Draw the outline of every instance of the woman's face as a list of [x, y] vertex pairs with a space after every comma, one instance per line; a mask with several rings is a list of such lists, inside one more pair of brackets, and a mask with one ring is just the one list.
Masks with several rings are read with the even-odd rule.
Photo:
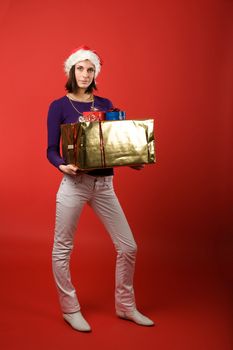
[[88, 87], [92, 82], [94, 78], [95, 70], [95, 66], [88, 60], [83, 60], [85, 61], [81, 61], [75, 64], [75, 76], [77, 84], [79, 88], [87, 89]]

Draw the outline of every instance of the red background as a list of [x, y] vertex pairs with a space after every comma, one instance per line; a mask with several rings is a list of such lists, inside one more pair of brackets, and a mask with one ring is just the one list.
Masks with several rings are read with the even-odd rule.
[[[3, 349], [65, 349], [69, 346], [79, 346], [83, 349], [120, 349], [143, 347], [161, 349], [231, 349], [232, 307], [230, 296], [232, 292], [232, 226], [230, 206], [232, 202], [232, 158], [233, 18], [233, 2], [229, 0], [163, 1], [155, 0], [110, 2], [105, 0], [93, 1], [32, 1], [28, 0], [10, 1], [2, 0], [0, 4], [1, 74], [1, 237], [1, 326]], [[139, 248], [135, 279], [136, 299], [139, 308], [158, 323], [155, 328], [144, 328], [116, 318], [114, 314], [114, 270], [115, 256], [113, 246], [104, 229], [89, 208], [85, 208], [81, 219], [72, 261], [72, 273], [84, 313], [94, 330], [89, 336], [75, 332], [62, 322], [51, 270], [50, 256], [52, 246], [56, 191], [62, 175], [46, 161], [46, 117], [49, 103], [64, 94], [63, 62], [71, 50], [82, 44], [86, 44], [99, 52], [105, 62], [98, 80], [98, 94], [110, 98], [116, 106], [126, 110], [128, 118], [155, 118], [157, 163], [139, 172], [126, 168], [116, 169], [115, 187], [133, 230]]]

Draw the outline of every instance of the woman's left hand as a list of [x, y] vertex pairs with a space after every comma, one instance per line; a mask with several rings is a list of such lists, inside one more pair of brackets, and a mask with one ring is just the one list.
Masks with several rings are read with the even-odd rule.
[[143, 164], [139, 164], [141, 165], [130, 166], [130, 168], [137, 170], [141, 170], [146, 166]]

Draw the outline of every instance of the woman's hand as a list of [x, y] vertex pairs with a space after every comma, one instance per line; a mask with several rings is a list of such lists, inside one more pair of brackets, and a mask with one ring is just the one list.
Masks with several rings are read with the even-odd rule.
[[141, 165], [129, 166], [133, 169], [137, 170], [141, 170], [146, 166], [143, 164], [139, 164]]
[[64, 173], [70, 175], [77, 175], [77, 171], [80, 169], [78, 167], [72, 164], [65, 165], [63, 164], [59, 166], [59, 169]]

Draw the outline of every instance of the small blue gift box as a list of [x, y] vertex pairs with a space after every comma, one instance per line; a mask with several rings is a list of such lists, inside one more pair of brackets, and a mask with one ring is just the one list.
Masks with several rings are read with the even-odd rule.
[[126, 115], [125, 111], [122, 111], [118, 110], [116, 111], [112, 111], [106, 112], [105, 119], [108, 120], [124, 120], [126, 119]]

